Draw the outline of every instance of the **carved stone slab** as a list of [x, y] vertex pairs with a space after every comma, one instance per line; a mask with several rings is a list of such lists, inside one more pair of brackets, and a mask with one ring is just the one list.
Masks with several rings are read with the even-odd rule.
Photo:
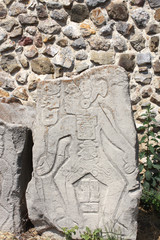
[[1, 231], [19, 232], [24, 230], [26, 223], [27, 215], [27, 211], [25, 197], [25, 193], [27, 185], [31, 177], [32, 166], [31, 165], [31, 159], [32, 155], [31, 151], [32, 147], [32, 143], [31, 132], [26, 127], [22, 127], [17, 125], [6, 124], [0, 121], [0, 227]]
[[38, 89], [37, 114], [33, 136], [34, 137], [33, 160], [34, 174], [27, 191], [27, 202], [30, 218], [39, 231], [51, 230], [54, 232], [61, 231], [64, 226], [70, 228], [77, 224], [81, 232], [87, 226], [93, 230], [97, 228], [112, 230], [125, 236], [128, 240], [132, 240], [136, 239], [137, 224], [136, 220], [137, 202], [140, 192], [137, 178], [136, 141], [136, 132], [132, 116], [128, 88], [128, 79], [125, 71], [121, 68], [113, 66], [103, 66], [90, 69], [78, 76], [71, 78], [62, 78], [55, 80], [49, 80], [40, 82]]

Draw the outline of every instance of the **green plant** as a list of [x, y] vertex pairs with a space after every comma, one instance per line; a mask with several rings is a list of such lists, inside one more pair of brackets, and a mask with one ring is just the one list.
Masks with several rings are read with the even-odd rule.
[[73, 238], [72, 237], [73, 233], [75, 235], [76, 234], [76, 230], [78, 230], [78, 226], [75, 226], [70, 229], [66, 228], [64, 228], [62, 229], [64, 233], [66, 240], [72, 240]]
[[144, 189], [143, 188], [142, 195], [140, 201], [140, 203], [143, 208], [143, 209], [148, 210], [154, 210], [159, 213], [160, 213], [160, 192], [158, 191], [148, 191]]
[[122, 237], [122, 235], [119, 230], [117, 234], [117, 232], [115, 229], [114, 231], [112, 227], [110, 227], [110, 229], [105, 228], [106, 238], [106, 240], [124, 240]]
[[155, 118], [153, 114], [151, 105], [148, 105], [146, 109], [146, 113], [145, 113], [140, 116], [144, 117], [143, 126], [137, 129], [140, 130], [138, 131], [143, 130], [144, 132], [139, 143], [142, 148], [139, 154], [140, 161], [142, 159], [146, 159], [146, 161], [139, 164], [140, 175], [142, 184], [144, 189], [147, 191], [160, 191], [160, 140], [160, 136], [159, 134], [154, 132], [154, 129], [157, 127]]
[[93, 232], [87, 227], [86, 226], [86, 231], [81, 234], [81, 239], [86, 240], [103, 240], [102, 233], [102, 229], [98, 228], [93, 231]]

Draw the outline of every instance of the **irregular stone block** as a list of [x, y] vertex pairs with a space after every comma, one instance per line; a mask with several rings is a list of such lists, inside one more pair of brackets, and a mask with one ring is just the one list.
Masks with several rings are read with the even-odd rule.
[[106, 226], [111, 226], [122, 234], [127, 240], [136, 240], [137, 225], [136, 221], [137, 203], [139, 196], [139, 182], [136, 181], [138, 171], [136, 160], [136, 131], [133, 123], [128, 88], [128, 80], [126, 72], [121, 67], [111, 66], [102, 66], [90, 69], [78, 76], [71, 78], [64, 78], [41, 81], [38, 86], [37, 112], [35, 126], [33, 134], [34, 138], [33, 160], [34, 172], [32, 179], [28, 187], [26, 196], [29, 213], [29, 217], [37, 229], [42, 232], [49, 230], [54, 233], [61, 232], [63, 227], [70, 228], [77, 224], [82, 231], [87, 226], [93, 229], [99, 227], [104, 230]]
[[131, 16], [135, 22], [138, 28], [145, 28], [147, 24], [148, 23], [150, 18], [149, 14], [145, 11], [144, 12], [143, 8], [140, 8], [133, 10], [133, 12]]
[[43, 57], [39, 57], [31, 61], [31, 63], [32, 71], [38, 74], [49, 74], [54, 73], [54, 67], [52, 63], [51, 63], [49, 58]]
[[114, 64], [115, 60], [114, 58], [115, 56], [115, 52], [111, 50], [106, 52], [107, 51], [96, 51], [92, 50], [90, 55], [91, 61], [93, 61], [95, 63], [102, 65]]
[[27, 211], [25, 197], [25, 191], [28, 183], [31, 177], [32, 165], [31, 159], [32, 153], [31, 154], [32, 146], [32, 140], [31, 133], [28, 128], [15, 125], [4, 124], [1, 120], [0, 122], [0, 217], [0, 227], [1, 231], [19, 232], [24, 230], [25, 222], [27, 218]]
[[140, 66], [148, 64], [151, 64], [151, 55], [148, 51], [148, 53], [141, 53], [137, 54], [137, 64]]
[[84, 4], [77, 4], [73, 5], [73, 6], [71, 10], [71, 20], [75, 22], [78, 22], [79, 23], [83, 21], [87, 18], [89, 17], [89, 12], [88, 7]]
[[9, 73], [13, 73], [20, 70], [20, 67], [15, 58], [15, 55], [11, 54], [6, 54], [8, 55], [3, 55], [0, 62], [0, 65], [4, 71]]
[[153, 36], [153, 38], [152, 36], [150, 40], [149, 47], [151, 52], [157, 52], [158, 51], [159, 41], [159, 37], [157, 36]]
[[119, 61], [119, 65], [125, 69], [127, 71], [133, 72], [132, 71], [134, 70], [135, 66], [135, 55], [131, 54], [122, 54], [120, 57]]
[[150, 7], [154, 8], [159, 7], [160, 7], [160, 1], [158, 0], [148, 0]]
[[122, 21], [126, 21], [128, 18], [128, 11], [127, 6], [125, 2], [118, 3], [118, 0], [117, 3], [115, 3], [111, 2], [107, 7], [106, 9], [110, 18], [115, 20], [118, 21], [118, 20]]

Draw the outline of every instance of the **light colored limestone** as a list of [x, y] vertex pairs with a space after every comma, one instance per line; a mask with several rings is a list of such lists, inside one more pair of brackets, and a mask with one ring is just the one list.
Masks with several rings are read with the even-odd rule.
[[34, 146], [33, 151], [33, 163], [34, 173], [26, 193], [29, 217], [39, 232], [44, 232], [48, 229], [53, 232], [62, 231], [63, 226], [70, 228], [77, 224], [82, 231], [87, 226], [93, 230], [98, 227], [105, 229], [105, 227], [113, 225], [115, 231], [120, 231], [129, 240], [136, 240], [137, 225], [136, 221], [137, 201], [139, 197], [139, 183], [136, 179], [138, 173], [136, 155], [136, 134], [131, 112], [131, 108], [128, 90], [128, 79], [126, 73], [122, 68], [114, 66], [102, 66], [90, 69], [76, 77], [70, 78], [60, 78], [56, 80], [49, 80], [41, 81], [38, 86], [38, 91], [37, 112], [35, 124], [33, 131]]

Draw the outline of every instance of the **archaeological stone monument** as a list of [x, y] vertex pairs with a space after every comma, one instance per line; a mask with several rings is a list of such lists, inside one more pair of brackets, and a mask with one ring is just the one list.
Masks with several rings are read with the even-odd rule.
[[36, 113], [36, 117], [33, 128], [33, 173], [27, 189], [26, 196], [29, 218], [32, 222], [39, 232], [49, 231], [56, 234], [61, 232], [64, 227], [70, 228], [78, 224], [80, 232], [84, 230], [86, 226], [93, 230], [97, 228], [108, 229], [112, 228], [115, 232], [122, 234], [128, 240], [136, 240], [137, 223], [136, 219], [137, 213], [137, 206], [140, 193], [138, 177], [137, 159], [136, 132], [133, 120], [129, 95], [127, 74], [122, 68], [114, 66], [100, 66], [88, 70], [77, 76], [41, 81], [38, 86]]

